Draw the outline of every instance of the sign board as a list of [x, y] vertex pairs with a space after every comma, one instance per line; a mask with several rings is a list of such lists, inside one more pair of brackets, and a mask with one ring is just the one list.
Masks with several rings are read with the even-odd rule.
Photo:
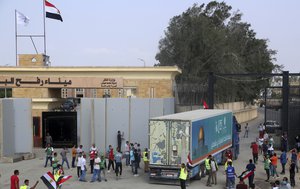
[[86, 77], [38, 77], [40, 76], [34, 77], [26, 77], [18, 76], [14, 77], [8, 76], [0, 76], [0, 88], [101, 88], [106, 89], [123, 88], [123, 79], [121, 78], [106, 78]]

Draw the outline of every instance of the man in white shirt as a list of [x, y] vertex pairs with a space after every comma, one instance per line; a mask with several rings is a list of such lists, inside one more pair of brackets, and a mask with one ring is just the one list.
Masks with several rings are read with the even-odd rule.
[[77, 159], [77, 173], [78, 179], [80, 177], [81, 173], [81, 167], [82, 153], [79, 153]]
[[85, 153], [81, 159], [81, 164], [80, 162], [81, 166], [81, 174], [79, 180], [79, 181], [83, 182], [87, 182], [85, 176], [86, 178], [86, 170], [87, 172], [86, 165], [86, 156]]
[[98, 155], [97, 153], [94, 160], [94, 167], [93, 176], [91, 182], [95, 182], [96, 178], [99, 182], [100, 180], [100, 176], [99, 178], [100, 170], [100, 162], [101, 160], [99, 156]]

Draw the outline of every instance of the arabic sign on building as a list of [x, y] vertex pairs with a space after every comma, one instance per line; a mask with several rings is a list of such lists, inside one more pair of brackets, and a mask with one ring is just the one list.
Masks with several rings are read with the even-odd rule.
[[106, 78], [84, 77], [26, 77], [18, 76], [14, 77], [8, 76], [0, 76], [0, 88], [103, 88], [107, 89], [116, 88], [123, 88], [123, 79], [121, 78]]

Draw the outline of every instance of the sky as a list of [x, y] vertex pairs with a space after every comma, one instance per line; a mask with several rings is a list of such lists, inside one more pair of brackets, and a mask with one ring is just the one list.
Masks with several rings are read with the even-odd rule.
[[[170, 19], [175, 16], [181, 14], [195, 3], [202, 4], [210, 1], [179, 0], [83, 0], [48, 0], [60, 10], [64, 22], [46, 18], [46, 37], [47, 53], [50, 57], [52, 66], [145, 66], [152, 66], [157, 63], [155, 56], [158, 51], [159, 40], [164, 37], [164, 32], [168, 26]], [[269, 48], [277, 51], [275, 64], [284, 65], [284, 70], [296, 73], [300, 72], [300, 54], [299, 50], [300, 40], [300, 21], [299, 0], [291, 0], [287, 1], [281, 0], [225, 0], [227, 4], [232, 6], [233, 11], [239, 10], [243, 15], [242, 20], [251, 24], [251, 28], [257, 33], [257, 38], [268, 39]], [[30, 18], [30, 22], [27, 26], [17, 25], [17, 31], [19, 35], [36, 35], [43, 34], [43, 0], [0, 0], [0, 66], [15, 66], [15, 9]], [[35, 54], [35, 50], [29, 38], [18, 38], [18, 54]], [[43, 38], [33, 38], [39, 53], [43, 53]]]

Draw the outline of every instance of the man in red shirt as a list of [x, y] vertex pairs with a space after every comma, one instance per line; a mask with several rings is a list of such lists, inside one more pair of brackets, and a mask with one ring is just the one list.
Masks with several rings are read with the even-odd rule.
[[14, 170], [14, 175], [12, 175], [10, 179], [11, 181], [11, 187], [9, 188], [14, 189], [19, 189], [19, 177], [18, 179], [19, 171], [18, 170]]
[[258, 153], [259, 149], [258, 151], [259, 148], [256, 142], [252, 142], [251, 146], [249, 147], [252, 148], [252, 152], [254, 164], [256, 164], [258, 159]]

